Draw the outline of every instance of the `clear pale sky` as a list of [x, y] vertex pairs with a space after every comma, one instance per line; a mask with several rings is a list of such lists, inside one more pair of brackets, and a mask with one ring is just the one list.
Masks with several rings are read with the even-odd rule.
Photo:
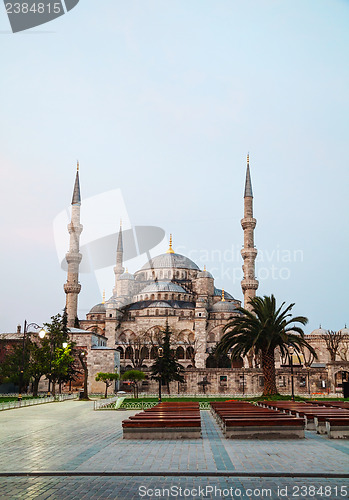
[[[1, 104], [0, 194], [1, 198], [1, 291], [0, 332], [13, 331], [25, 319], [41, 323], [63, 309], [65, 302], [63, 287], [66, 278], [58, 260], [52, 222], [70, 204], [77, 158], [80, 162], [81, 187], [83, 200], [100, 194], [97, 213], [88, 217], [82, 204], [82, 220], [87, 234], [93, 226], [108, 235], [113, 218], [118, 229], [121, 201], [110, 202], [109, 191], [120, 189], [131, 225], [155, 225], [174, 235], [174, 249], [193, 258], [202, 269], [204, 265], [215, 274], [216, 284], [242, 300], [240, 284], [243, 196], [247, 151], [250, 159], [257, 225], [255, 239], [259, 254], [256, 271], [260, 281], [259, 295], [274, 293], [279, 301], [296, 302], [294, 312], [309, 317], [307, 333], [320, 326], [336, 330], [349, 323], [348, 302], [348, 222], [349, 12], [348, 0], [188, 0], [158, 1], [81, 0], [75, 9], [55, 21], [24, 33], [12, 34], [3, 3], [0, 4]], [[79, 307], [80, 319], [100, 300], [102, 287], [109, 298], [114, 278], [111, 267], [105, 275], [82, 274]], [[140, 260], [128, 262], [129, 271], [137, 270]]]

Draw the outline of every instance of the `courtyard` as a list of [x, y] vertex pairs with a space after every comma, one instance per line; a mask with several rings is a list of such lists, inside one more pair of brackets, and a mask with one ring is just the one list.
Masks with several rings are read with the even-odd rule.
[[152, 441], [135, 441], [123, 440], [121, 422], [137, 411], [93, 411], [93, 402], [66, 401], [0, 412], [0, 444], [1, 498], [101, 499], [114, 498], [127, 499], [154, 498], [347, 498], [349, 489], [349, 442], [344, 440], [330, 440], [307, 430], [305, 439], [276, 441], [226, 440], [209, 411], [201, 411], [203, 439], [198, 440]]

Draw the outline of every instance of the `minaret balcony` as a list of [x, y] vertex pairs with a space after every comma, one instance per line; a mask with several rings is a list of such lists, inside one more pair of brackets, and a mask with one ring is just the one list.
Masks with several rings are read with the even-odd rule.
[[243, 229], [243, 230], [248, 229], [253, 229], [257, 226], [256, 225], [257, 222], [255, 218], [250, 218], [244, 217], [246, 218], [241, 219], [241, 225]]
[[73, 263], [78, 264], [81, 262], [82, 258], [82, 254], [80, 253], [72, 253], [68, 252], [66, 255], [66, 260], [68, 264], [72, 264]]
[[243, 279], [241, 282], [242, 289], [245, 293], [245, 291], [250, 289], [257, 290], [259, 284], [258, 280], [254, 279]]
[[74, 293], [79, 294], [81, 290], [81, 284], [73, 284], [68, 283], [64, 284], [64, 290], [66, 294], [70, 293]]
[[256, 257], [258, 252], [256, 248], [250, 247], [252, 248], [243, 248], [241, 251], [241, 255], [244, 260], [247, 258], [250, 258], [254, 260]]

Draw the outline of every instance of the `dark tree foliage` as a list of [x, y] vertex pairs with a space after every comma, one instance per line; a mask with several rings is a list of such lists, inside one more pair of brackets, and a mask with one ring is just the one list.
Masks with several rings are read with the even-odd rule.
[[172, 381], [184, 382], [184, 378], [182, 374], [183, 370], [183, 366], [177, 362], [174, 355], [171, 351], [171, 331], [167, 322], [165, 327], [162, 346], [163, 352], [163, 357], [158, 356], [155, 362], [151, 368], [151, 378], [158, 381], [160, 380], [162, 384], [167, 386], [168, 394], [170, 393], [169, 383]]
[[277, 395], [275, 368], [275, 349], [278, 348], [282, 357], [287, 357], [288, 349], [291, 345], [296, 353], [301, 353], [304, 348], [308, 350], [317, 358], [315, 350], [305, 339], [304, 330], [295, 324], [305, 325], [308, 321], [304, 316], [292, 317], [291, 311], [294, 303], [284, 308], [285, 301], [277, 309], [275, 296], [271, 296], [257, 297], [250, 299], [251, 311], [242, 308], [238, 308], [242, 315], [233, 319], [225, 325], [224, 330], [225, 334], [217, 346], [217, 353], [227, 353], [231, 348], [232, 358], [245, 357], [252, 349], [256, 355], [261, 354], [262, 366], [264, 378], [264, 387], [263, 396]]

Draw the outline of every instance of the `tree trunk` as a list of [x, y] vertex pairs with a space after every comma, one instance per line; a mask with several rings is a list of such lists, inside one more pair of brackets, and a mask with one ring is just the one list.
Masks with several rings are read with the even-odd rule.
[[170, 387], [169, 382], [166, 383], [167, 387], [168, 395], [170, 395]]
[[37, 397], [38, 395], [38, 388], [39, 382], [41, 377], [37, 378], [34, 378], [33, 387], [33, 397]]
[[106, 382], [105, 386], [106, 385], [104, 398], [106, 399], [107, 397], [108, 385]]
[[267, 351], [262, 351], [262, 367], [264, 379], [264, 385], [263, 396], [267, 396], [279, 394], [278, 393], [276, 386], [275, 360], [274, 355], [274, 350], [270, 349]]
[[52, 379], [52, 388], [51, 390], [52, 396], [55, 396], [55, 392], [56, 386], [55, 388], [56, 384], [56, 380], [54, 379]]

